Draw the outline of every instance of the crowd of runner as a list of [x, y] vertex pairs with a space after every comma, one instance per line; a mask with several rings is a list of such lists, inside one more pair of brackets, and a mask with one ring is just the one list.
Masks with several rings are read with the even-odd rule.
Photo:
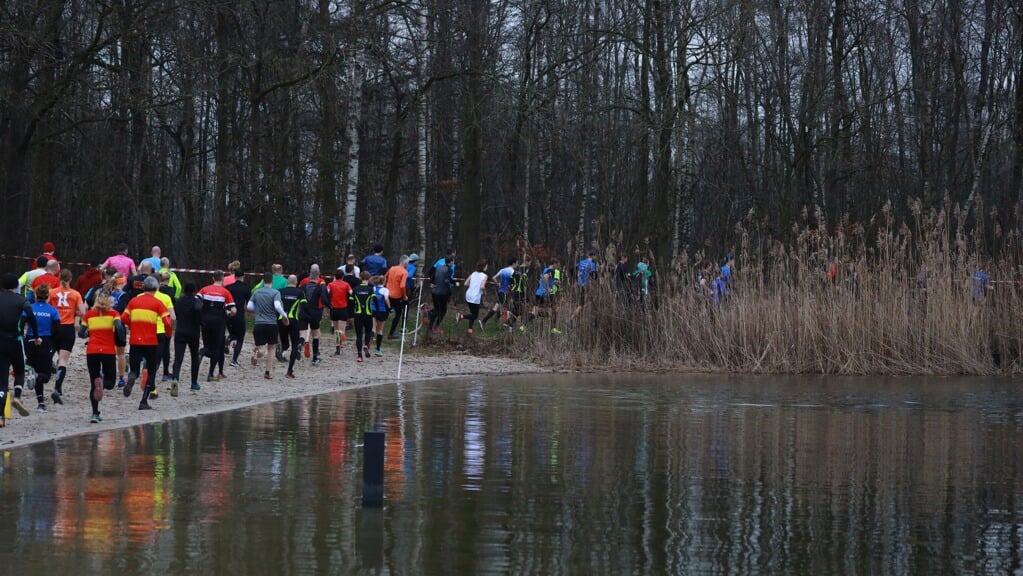
[[[0, 370], [12, 377], [2, 379], [0, 398], [24, 416], [30, 414], [22, 398], [24, 391], [34, 392], [38, 412], [47, 411], [46, 387], [52, 381], [49, 401], [61, 405], [68, 366], [77, 340], [83, 340], [89, 383], [92, 422], [101, 422], [100, 405], [104, 392], [117, 389], [129, 398], [137, 386], [141, 388], [139, 410], [151, 410], [150, 401], [158, 397], [157, 380], [168, 383], [171, 396], [177, 396], [179, 383], [199, 392], [201, 364], [207, 363], [206, 382], [223, 380], [225, 367], [239, 368], [247, 329], [246, 312], [253, 318], [251, 365], [263, 367], [263, 377], [272, 381], [277, 363], [286, 364], [285, 378], [292, 379], [303, 356], [314, 366], [322, 364], [321, 325], [326, 316], [333, 336], [333, 355], [341, 357], [347, 345], [356, 362], [383, 355], [383, 338], [394, 340], [423, 326], [433, 333], [441, 332], [453, 294], [464, 285], [466, 311], [453, 314], [455, 330], [485, 330], [491, 321], [507, 331], [524, 331], [536, 318], [545, 318], [544, 329], [560, 335], [556, 303], [563, 286], [563, 274], [558, 258], [538, 267], [529, 256], [507, 259], [504, 266], [490, 277], [488, 260], [479, 260], [465, 278], [457, 276], [456, 251], [450, 250], [426, 269], [417, 254], [402, 255], [389, 266], [382, 245], [360, 260], [350, 254], [328, 282], [316, 263], [301, 275], [285, 275], [282, 265], [275, 264], [250, 287], [239, 261], [231, 262], [224, 271], [214, 271], [211, 284], [202, 287], [180, 280], [157, 245], [151, 248], [151, 256], [135, 263], [122, 243], [113, 255], [78, 276], [61, 267], [51, 243], [45, 243], [43, 252], [23, 275], [5, 274], [0, 299]], [[616, 281], [639, 301], [649, 292], [650, 274], [645, 261], [626, 272], [624, 259], [615, 270]], [[599, 270], [592, 251], [576, 267], [577, 302], [570, 316], [574, 317], [586, 302], [587, 288]], [[497, 288], [494, 303], [481, 314], [488, 285]], [[190, 373], [182, 377], [181, 372], [186, 354], [190, 360]], [[0, 412], [0, 427], [6, 423]]]

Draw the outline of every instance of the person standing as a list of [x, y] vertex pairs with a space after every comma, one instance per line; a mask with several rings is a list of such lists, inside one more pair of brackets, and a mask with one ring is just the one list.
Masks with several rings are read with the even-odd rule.
[[58, 364], [55, 383], [55, 391], [50, 395], [55, 404], [62, 404], [62, 386], [67, 373], [70, 356], [74, 346], [80, 320], [86, 312], [87, 308], [80, 293], [70, 287], [72, 276], [71, 271], [66, 269], [60, 272], [60, 283], [57, 289], [51, 291], [49, 295], [49, 303], [59, 311], [60, 323], [54, 334], [53, 344], [58, 353]]
[[113, 267], [125, 278], [129, 278], [135, 275], [137, 270], [135, 263], [128, 255], [128, 248], [126, 244], [122, 243], [117, 246], [115, 254], [106, 259], [103, 264], [103, 268]]
[[262, 286], [253, 292], [245, 308], [255, 314], [253, 331], [254, 347], [251, 359], [252, 366], [258, 366], [260, 360], [265, 358], [264, 378], [271, 381], [275, 357], [271, 352], [271, 346], [275, 346], [278, 340], [278, 317], [284, 326], [290, 328], [290, 322], [287, 312], [283, 307], [282, 298], [280, 292], [272, 288], [273, 277], [271, 272], [263, 275]]
[[[213, 273], [213, 283], [201, 289], [198, 293], [198, 297], [203, 301], [202, 322], [203, 347], [200, 351], [200, 356], [206, 356], [210, 358], [210, 365], [207, 382], [212, 382], [216, 379], [223, 379], [225, 331], [228, 319], [236, 314], [236, 305], [232, 294], [222, 285], [224, 274], [220, 269]], [[216, 370], [217, 377], [213, 376]]]
[[[113, 308], [113, 301], [107, 292], [103, 291], [96, 296], [94, 307], [86, 313], [82, 320], [83, 325], [88, 329], [89, 339], [86, 348], [86, 360], [89, 374], [90, 390], [90, 401], [92, 408], [91, 424], [101, 422], [99, 406], [104, 390], [113, 390], [115, 383], [117, 349], [116, 342], [118, 333], [123, 339], [125, 330], [120, 315]], [[37, 396], [42, 391], [37, 391]]]
[[283, 308], [287, 313], [282, 319], [278, 327], [281, 338], [281, 351], [291, 350], [288, 360], [288, 368], [285, 377], [291, 379], [295, 378], [294, 371], [294, 366], [301, 354], [302, 343], [299, 319], [305, 300], [303, 290], [297, 287], [298, 280], [296, 275], [290, 275], [287, 279], [287, 286], [279, 291]]
[[362, 269], [369, 272], [372, 277], [385, 274], [387, 267], [387, 262], [383, 255], [384, 249], [382, 245], [378, 244], [373, 247], [373, 253], [364, 257], [360, 264]]
[[[37, 289], [35, 295], [37, 299], [30, 305], [36, 320], [37, 331], [29, 330], [25, 342], [26, 364], [36, 371], [35, 389], [37, 400], [37, 410], [41, 412], [46, 410], [44, 399], [44, 387], [52, 375], [53, 369], [53, 337], [59, 326], [60, 314], [58, 310], [49, 303], [50, 287], [46, 284], [42, 284]], [[20, 401], [22, 389], [16, 386], [14, 390], [14, 397], [12, 404], [23, 416], [28, 415]]]
[[176, 320], [176, 328], [174, 332], [174, 359], [171, 392], [172, 396], [177, 396], [176, 391], [179, 383], [181, 368], [186, 348], [190, 355], [191, 391], [199, 391], [201, 388], [198, 382], [198, 376], [200, 364], [199, 347], [203, 306], [203, 300], [197, 296], [195, 283], [188, 282], [183, 286], [183, 295], [174, 302], [174, 309]]
[[349, 308], [348, 304], [352, 289], [350, 283], [337, 275], [334, 280], [327, 285], [327, 290], [330, 308], [330, 319], [334, 328], [335, 334], [335, 356], [340, 356], [342, 347], [345, 341], [345, 333], [346, 325], [349, 319]]
[[170, 318], [170, 312], [162, 302], [154, 296], [160, 285], [155, 277], [148, 277], [144, 282], [144, 293], [132, 299], [121, 316], [121, 320], [130, 331], [129, 372], [123, 391], [125, 397], [130, 397], [132, 389], [141, 372], [143, 361], [148, 369], [148, 376], [143, 385], [143, 394], [138, 410], [151, 410], [148, 401], [155, 386], [156, 367], [159, 360], [159, 349], [157, 335], [157, 323], [163, 323], [166, 333], [170, 334], [174, 331]]
[[[469, 314], [465, 316], [459, 315], [458, 320], [459, 322], [464, 318], [468, 320], [468, 327], [467, 334], [473, 334], [473, 324], [478, 321], [479, 313], [482, 297], [488, 278], [486, 274], [487, 264], [487, 260], [482, 259], [477, 262], [475, 271], [469, 277], [466, 282], [465, 300], [469, 309]], [[479, 321], [481, 330], [483, 327], [482, 321]]]
[[[25, 370], [23, 343], [23, 321], [27, 320], [31, 333], [38, 333], [38, 328], [31, 306], [25, 298], [17, 293], [18, 279], [14, 274], [8, 273], [3, 276], [1, 285], [3, 290], [0, 294], [0, 372], [3, 376], [0, 380], [0, 427], [6, 426], [6, 420], [2, 410], [9, 392], [9, 380], [7, 376], [12, 370], [14, 375], [14, 385], [16, 389], [24, 386]], [[34, 343], [38, 346], [42, 344], [42, 339], [36, 338]]]
[[407, 283], [409, 256], [402, 255], [397, 264], [389, 268], [385, 275], [385, 286], [388, 292], [390, 304], [395, 314], [390, 327], [388, 335], [388, 340], [395, 340], [395, 330], [401, 325], [408, 303]]
[[[239, 358], [243, 347], [246, 330], [246, 319], [244, 313], [237, 313], [229, 318], [227, 324], [230, 337], [230, 347], [233, 354], [229, 365], [233, 368], [240, 368]], [[225, 287], [232, 295], [238, 312], [246, 309], [252, 292], [248, 284], [245, 280], [245, 276], [239, 262], [232, 262], [235, 281], [228, 285], [225, 278]]]
[[356, 335], [357, 362], [363, 362], [364, 354], [368, 354], [368, 347], [372, 334], [373, 317], [372, 306], [374, 295], [374, 287], [369, 283], [370, 275], [367, 271], [361, 271], [360, 276], [360, 282], [352, 288], [349, 305]]

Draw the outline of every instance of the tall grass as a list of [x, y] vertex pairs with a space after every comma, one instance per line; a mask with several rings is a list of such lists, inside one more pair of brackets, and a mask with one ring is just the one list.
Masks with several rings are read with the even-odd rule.
[[[731, 297], [716, 305], [697, 289], [697, 274], [710, 259], [700, 254], [677, 263], [673, 270], [659, 272], [657, 286], [643, 305], [624, 296], [611, 285], [610, 266], [588, 293], [587, 302], [563, 335], [544, 333], [526, 346], [525, 353], [536, 360], [568, 365], [662, 368], [767, 373], [879, 374], [987, 374], [1023, 371], [1023, 301], [1010, 258], [984, 259], [977, 244], [964, 231], [969, 217], [962, 209], [921, 213], [918, 203], [911, 203], [909, 221], [896, 223], [889, 206], [868, 226], [846, 225], [830, 231], [810, 224], [793, 231], [794, 241], [786, 245], [758, 233], [756, 225], [748, 220], [735, 229], [740, 240]], [[979, 268], [988, 272], [996, 287], [980, 300], [973, 297], [970, 277]], [[567, 318], [576, 304], [570, 288], [561, 307], [561, 318]], [[1004, 247], [1015, 245], [1020, 235], [994, 232]], [[606, 246], [607, 262], [614, 262], [616, 246]], [[828, 278], [826, 271], [833, 264], [838, 270], [834, 279]], [[973, 234], [982, 234], [978, 223]]]

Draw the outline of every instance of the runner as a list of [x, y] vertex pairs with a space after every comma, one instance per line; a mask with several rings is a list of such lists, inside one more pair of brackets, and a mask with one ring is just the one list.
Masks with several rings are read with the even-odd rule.
[[550, 318], [552, 334], [561, 334], [556, 325], [557, 318], [555, 302], [560, 276], [557, 259], [553, 259], [550, 266], [542, 270], [534, 296], [534, 302], [531, 312], [520, 327], [520, 331], [525, 331], [526, 325], [538, 316], [546, 316]]
[[579, 301], [572, 315], [571, 320], [575, 318], [582, 309], [585, 304], [586, 292], [590, 282], [597, 272], [597, 267], [594, 261], [596, 255], [596, 251], [591, 250], [583, 260], [581, 260], [577, 268], [578, 277], [577, 284], [579, 291]]
[[387, 260], [382, 256], [384, 249], [382, 245], [378, 244], [373, 247], [373, 254], [365, 256], [360, 264], [363, 270], [368, 271], [372, 276], [383, 275], [387, 268]]
[[[239, 358], [243, 347], [247, 325], [244, 313], [237, 313], [229, 319], [227, 324], [230, 337], [230, 347], [233, 354], [229, 365], [233, 368], [240, 368]], [[235, 281], [228, 285], [225, 275], [225, 287], [231, 293], [236, 305], [236, 309], [240, 312], [246, 309], [252, 291], [245, 279], [244, 274], [238, 261], [232, 262]]]
[[361, 281], [360, 279], [361, 271], [360, 267], [356, 264], [356, 256], [353, 254], [348, 254], [346, 258], [346, 264], [338, 268], [344, 272], [344, 278], [353, 288], [358, 285]]
[[433, 307], [428, 316], [431, 332], [438, 333], [441, 331], [440, 326], [446, 314], [453, 287], [453, 281], [448, 263], [446, 259], [444, 264], [434, 269], [434, 274], [431, 280], [431, 294], [433, 303]]
[[128, 255], [128, 248], [126, 244], [122, 243], [116, 247], [116, 253], [105, 260], [103, 264], [104, 268], [112, 267], [122, 274], [123, 277], [128, 278], [135, 275], [137, 271], [135, 263]]
[[104, 390], [113, 390], [115, 383], [115, 369], [117, 349], [116, 341], [125, 337], [125, 330], [119, 314], [113, 308], [113, 301], [107, 292], [103, 291], [97, 295], [94, 307], [84, 315], [82, 322], [88, 330], [89, 338], [86, 347], [86, 357], [89, 374], [90, 388], [90, 399], [92, 410], [91, 424], [101, 422], [99, 406]]
[[[224, 286], [229, 287], [240, 278], [239, 276], [243, 277], [244, 273], [240, 271], [241, 269], [241, 263], [237, 259], [228, 264], [224, 280]], [[241, 308], [241, 304], [239, 304], [239, 308]]]
[[353, 320], [356, 336], [357, 362], [363, 362], [364, 353], [368, 355], [368, 346], [372, 336], [373, 315], [372, 308], [372, 302], [374, 298], [374, 288], [369, 282], [371, 277], [368, 271], [361, 271], [360, 276], [360, 283], [352, 288], [349, 308], [352, 312], [351, 316]]
[[166, 257], [162, 257], [160, 260], [159, 272], [168, 274], [168, 280], [167, 284], [173, 291], [172, 297], [175, 301], [181, 297], [182, 289], [182, 285], [176, 273], [170, 269], [170, 260]]
[[299, 287], [303, 289], [305, 301], [301, 312], [300, 329], [304, 343], [304, 353], [306, 357], [310, 358], [310, 340], [311, 346], [312, 365], [317, 366], [321, 363], [319, 351], [320, 345], [320, 328], [322, 321], [324, 303], [329, 304], [325, 281], [321, 278], [319, 265], [314, 263], [310, 268], [309, 276], [301, 281]]
[[70, 355], [74, 345], [80, 319], [86, 313], [87, 308], [80, 293], [70, 287], [72, 276], [70, 270], [66, 269], [60, 272], [60, 283], [57, 289], [52, 291], [49, 295], [49, 303], [59, 311], [60, 325], [54, 333], [53, 344], [58, 353], [58, 360], [55, 384], [55, 391], [50, 395], [55, 404], [62, 404], [62, 386], [67, 373]]
[[[37, 410], [41, 412], [46, 411], [44, 399], [44, 387], [52, 375], [54, 350], [53, 343], [53, 336], [59, 325], [60, 317], [60, 312], [49, 303], [50, 285], [42, 284], [35, 292], [37, 299], [31, 306], [36, 322], [37, 331], [29, 330], [25, 342], [26, 364], [36, 371], [35, 389], [37, 400]], [[20, 403], [22, 391], [17, 385], [14, 390], [14, 398], [11, 403], [23, 416], [28, 414]]]
[[511, 308], [508, 321], [508, 326], [510, 330], [518, 320], [522, 319], [526, 312], [526, 306], [529, 300], [530, 276], [532, 272], [532, 258], [528, 254], [523, 257], [519, 266], [515, 268], [512, 278], [510, 291], [511, 293]]
[[335, 338], [335, 356], [340, 356], [342, 347], [345, 341], [345, 331], [349, 317], [348, 301], [352, 291], [352, 287], [349, 282], [343, 279], [340, 275], [344, 271], [339, 268], [339, 274], [332, 282], [327, 285], [327, 290], [330, 308], [330, 319], [334, 328]]
[[290, 275], [287, 279], [287, 285], [280, 292], [282, 306], [287, 313], [278, 325], [281, 341], [282, 352], [291, 349], [288, 361], [288, 368], [285, 377], [291, 379], [295, 378], [294, 371], [294, 366], [301, 354], [302, 342], [299, 326], [299, 319], [305, 300], [303, 290], [297, 287], [298, 280], [296, 275]]
[[161, 267], [161, 248], [158, 246], [153, 246], [151, 249], [151, 256], [142, 260], [139, 264], [141, 266], [142, 263], [148, 263], [153, 271], [158, 271]]
[[[18, 293], [18, 279], [13, 273], [3, 275], [1, 286], [3, 290], [0, 294], [0, 372], [3, 376], [0, 380], [0, 428], [6, 426], [6, 420], [2, 409], [9, 391], [9, 380], [7, 375], [13, 371], [15, 389], [23, 387], [25, 378], [25, 368], [23, 344], [23, 320], [27, 319], [31, 333], [38, 333], [35, 316], [28, 301]], [[34, 343], [41, 346], [42, 340], [37, 338]], [[16, 406], [13, 400], [11, 406]]]
[[[279, 291], [287, 286], [288, 282], [286, 277], [283, 274], [283, 265], [279, 264], [272, 264], [271, 268], [272, 274], [272, 280], [271, 285], [274, 289]], [[263, 286], [264, 282], [262, 280], [252, 289], [257, 289]]]
[[[163, 328], [162, 323], [157, 324], [157, 336], [158, 340], [160, 365], [162, 365], [163, 371], [161, 382], [168, 382], [173, 380], [173, 376], [170, 369], [170, 346], [171, 338]], [[166, 306], [169, 311], [172, 324], [176, 319], [176, 313], [174, 309], [174, 300], [169, 293], [173, 291], [167, 285], [169, 276], [161, 273], [157, 273], [152, 276], [158, 279], [160, 286], [154, 296], [158, 299]], [[158, 389], [154, 389], [152, 395], [154, 398], [158, 396]], [[158, 367], [154, 366], [150, 369], [155, 371]]]
[[48, 261], [44, 256], [40, 256], [33, 262], [33, 268], [27, 271], [18, 278], [18, 288], [19, 292], [23, 297], [27, 297], [31, 289], [32, 284], [38, 277], [46, 272], [45, 268]]
[[384, 285], [384, 276], [372, 276], [370, 283], [374, 286], [374, 293], [371, 305], [373, 316], [373, 332], [376, 337], [376, 347], [373, 355], [380, 357], [383, 356], [381, 348], [383, 337], [384, 324], [387, 318], [391, 304], [389, 297], [389, 291]]
[[30, 289], [34, 292], [39, 285], [44, 283], [50, 286], [51, 291], [60, 287], [60, 282], [59, 273], [60, 275], [59, 263], [55, 260], [50, 260], [45, 264], [43, 274], [38, 275], [31, 283]]
[[455, 278], [456, 274], [455, 271], [457, 252], [455, 248], [448, 248], [445, 253], [445, 256], [438, 259], [432, 266], [430, 275], [431, 279], [435, 275], [435, 271], [441, 266], [446, 265], [449, 269], [451, 278]]
[[396, 339], [395, 330], [402, 324], [408, 303], [407, 281], [409, 276], [408, 270], [409, 256], [403, 254], [396, 265], [389, 268], [385, 275], [385, 283], [391, 307], [395, 314], [388, 333], [388, 340]]
[[136, 380], [140, 377], [144, 361], [149, 376], [143, 384], [143, 394], [138, 410], [151, 410], [148, 400], [155, 389], [156, 366], [159, 360], [159, 351], [157, 335], [157, 324], [163, 323], [167, 333], [171, 334], [173, 330], [170, 318], [170, 312], [162, 302], [154, 296], [160, 285], [155, 277], [148, 277], [144, 282], [144, 293], [132, 299], [121, 316], [121, 320], [130, 331], [129, 372], [123, 391], [125, 397], [129, 397]]
[[91, 267], [81, 274], [75, 282], [73, 288], [79, 292], [84, 297], [92, 289], [102, 284], [104, 278], [103, 274], [104, 270], [101, 263], [95, 261]]
[[[57, 258], [55, 256], [55, 245], [51, 242], [48, 241], [43, 244], [41, 256], [40, 254], [39, 258], [44, 258], [48, 261], [57, 261]], [[38, 267], [46, 266], [44, 264]]]
[[236, 307], [232, 294], [222, 286], [224, 274], [220, 269], [213, 273], [213, 284], [206, 286], [199, 291], [197, 295], [203, 300], [202, 323], [203, 348], [201, 348], [199, 354], [210, 358], [210, 366], [207, 382], [224, 379], [223, 371], [225, 358], [224, 348], [225, 330], [228, 319], [236, 314]]
[[252, 293], [247, 305], [246, 309], [254, 313], [255, 317], [253, 333], [254, 345], [251, 361], [253, 366], [258, 366], [259, 360], [265, 358], [264, 379], [272, 380], [274, 357], [269, 348], [278, 342], [278, 333], [277, 320], [279, 316], [285, 327], [289, 327], [290, 321], [282, 303], [282, 298], [280, 292], [272, 288], [273, 278], [272, 273], [266, 273], [263, 277], [262, 286]]
[[628, 266], [628, 254], [623, 254], [619, 256], [619, 260], [613, 273], [614, 285], [615, 289], [622, 299], [623, 302], [631, 302], [633, 295], [633, 289], [632, 276]]
[[[459, 314], [456, 324], [464, 318], [468, 320], [468, 327], [467, 334], [473, 334], [473, 324], [478, 321], [480, 306], [484, 289], [488, 278], [486, 274], [487, 264], [487, 260], [481, 258], [476, 265], [476, 269], [469, 277], [466, 282], [465, 300], [469, 309], [468, 316]], [[483, 328], [482, 320], [478, 322], [481, 329]]]
[[[497, 291], [497, 299], [494, 305], [481, 322], [481, 329], [485, 329], [486, 323], [493, 317], [501, 313], [502, 307], [507, 307], [512, 279], [515, 272], [515, 268], [518, 262], [517, 258], [512, 257], [507, 262], [507, 266], [501, 269], [493, 276], [492, 281], [498, 286]], [[504, 324], [507, 324], [507, 318], [504, 318]]]
[[201, 389], [198, 379], [200, 365], [199, 346], [203, 306], [203, 300], [197, 296], [195, 283], [187, 282], [183, 288], [183, 295], [174, 302], [174, 309], [176, 320], [176, 326], [173, 337], [175, 350], [171, 391], [171, 396], [176, 396], [180, 378], [180, 372], [186, 348], [190, 354], [191, 390], [196, 391]]

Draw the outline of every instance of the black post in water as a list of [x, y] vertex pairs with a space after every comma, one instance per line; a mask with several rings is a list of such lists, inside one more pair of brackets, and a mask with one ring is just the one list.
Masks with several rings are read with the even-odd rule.
[[385, 447], [385, 433], [381, 431], [366, 431], [364, 435], [364, 448], [363, 463], [364, 467], [363, 478], [363, 496], [362, 503], [363, 507], [379, 508], [383, 506], [384, 457]]

